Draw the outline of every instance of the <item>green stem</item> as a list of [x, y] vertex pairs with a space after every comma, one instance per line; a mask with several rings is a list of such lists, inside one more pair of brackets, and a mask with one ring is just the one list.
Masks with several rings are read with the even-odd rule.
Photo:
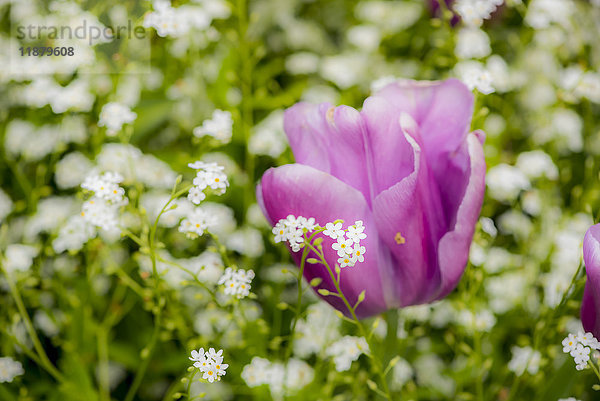
[[373, 367], [380, 379], [383, 389], [384, 396], [389, 400], [393, 400], [380, 361], [375, 355], [372, 341], [362, 323], [358, 318], [355, 312], [355, 308], [349, 302], [340, 287], [339, 282], [336, 278], [336, 276], [327, 262], [322, 252], [318, 251], [310, 242], [305, 244], [310, 247], [313, 252], [318, 255], [321, 261], [328, 271], [336, 289], [340, 297], [353, 318], [354, 322], [358, 327], [361, 334], [368, 343]]
[[210, 294], [213, 301], [217, 306], [222, 307], [217, 298], [216, 297], [216, 293], [209, 287], [206, 284], [199, 280], [197, 274], [196, 274], [188, 269], [175, 262], [167, 260], [159, 256], [158, 255], [158, 260], [164, 263], [168, 264], [181, 270], [185, 272], [191, 276], [196, 284], [206, 290]]
[[133, 383], [130, 388], [125, 398], [125, 401], [132, 401], [143, 379], [148, 366], [155, 347], [157, 343], [160, 330], [161, 314], [163, 308], [159, 307], [158, 312], [156, 316], [154, 324], [154, 328], [151, 339], [146, 348], [142, 349], [142, 362], [135, 376]]
[[[293, 319], [292, 325], [289, 337], [289, 342], [287, 346], [286, 355], [285, 361], [287, 361], [291, 355], [293, 349], [293, 345], [297, 323], [300, 317], [303, 291], [302, 290], [302, 282], [303, 274], [305, 267], [306, 259], [309, 252], [309, 248], [305, 246], [302, 255], [301, 259], [300, 268], [297, 278], [298, 291], [297, 296], [297, 300], [295, 310], [295, 315]], [[316, 230], [306, 241], [311, 242], [314, 238], [316, 234], [322, 231]]]
[[592, 369], [600, 381], [600, 372], [591, 359], [589, 361], [588, 359], [588, 364]]
[[198, 369], [194, 369], [192, 374], [188, 381], [186, 388], [186, 393], [188, 398], [192, 398], [190, 396], [191, 383], [192, 385], [193, 379], [198, 371]]
[[110, 381], [109, 374], [108, 342], [107, 339], [108, 333], [104, 327], [99, 327], [97, 335], [97, 343], [99, 363], [99, 387], [100, 399], [106, 401], [110, 401], [110, 387], [109, 383]]
[[5, 270], [1, 262], [0, 263], [0, 268], [4, 273], [11, 293], [16, 303], [20, 315], [23, 320], [29, 335], [30, 336], [39, 359], [39, 363], [43, 366], [46, 371], [54, 377], [57, 381], [61, 382], [65, 381], [64, 377], [52, 363], [48, 357], [35, 330], [31, 320], [28, 314], [20, 293], [10, 273]]
[[[546, 321], [548, 325], [553, 322], [557, 313], [567, 302], [572, 292], [572, 288], [576, 285], [577, 280], [583, 268], [583, 263], [580, 262], [578, 267], [571, 280], [569, 285], [563, 294], [560, 302], [556, 307], [552, 309], [550, 315]], [[533, 356], [534, 352], [538, 349], [539, 345], [543, 338], [543, 334], [548, 330], [540, 330], [545, 325], [537, 323], [535, 327], [533, 335], [534, 341], [531, 354], [527, 362], [527, 366], [529, 365], [530, 361]], [[508, 397], [505, 401], [512, 401], [517, 394], [523, 375], [516, 376], [516, 378], [512, 386]]]
[[478, 401], [483, 401], [484, 399], [483, 377], [484, 373], [483, 364], [482, 352], [481, 341], [481, 332], [477, 331], [474, 337], [474, 343], [477, 356], [478, 364], [480, 368], [478, 373], [478, 377], [476, 379], [476, 392]]
[[221, 243], [217, 235], [213, 233], [208, 232], [209, 236], [212, 238], [216, 245], [217, 250], [222, 260], [225, 265], [225, 267], [231, 267], [231, 263], [229, 259], [226, 251], [226, 247]]
[[154, 309], [155, 316], [153, 333], [147, 346], [142, 351], [142, 363], [126, 396], [125, 401], [132, 401], [142, 381], [157, 343], [160, 331], [162, 309], [164, 305], [164, 301], [160, 296], [160, 287], [159, 285], [160, 277], [157, 270], [157, 254], [155, 248], [155, 238], [159, 220], [173, 200], [180, 196], [191, 188], [189, 184], [177, 192], [177, 187], [181, 178], [178, 177], [172, 189], [170, 198], [159, 212], [150, 230], [148, 237], [148, 248], [152, 264], [152, 268], [154, 281], [154, 286], [156, 301], [156, 306]]
[[253, 124], [253, 100], [252, 87], [253, 65], [250, 53], [250, 44], [247, 39], [248, 23], [248, 17], [247, 0], [237, 0], [238, 24], [239, 46], [238, 50], [241, 64], [240, 68], [239, 77], [241, 89], [241, 129], [245, 146], [245, 168], [248, 179], [247, 185], [244, 197], [244, 211], [254, 200], [254, 156], [249, 150], [248, 144], [250, 136], [250, 131]]

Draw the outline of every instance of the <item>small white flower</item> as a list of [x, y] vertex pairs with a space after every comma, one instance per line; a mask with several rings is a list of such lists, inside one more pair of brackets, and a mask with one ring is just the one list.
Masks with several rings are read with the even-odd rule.
[[244, 269], [235, 270], [230, 267], [228, 267], [217, 283], [220, 285], [224, 285], [224, 290], [225, 294], [237, 297], [239, 299], [243, 298], [249, 295], [251, 287], [250, 284], [255, 275], [253, 270], [242, 270]]
[[454, 6], [454, 9], [460, 16], [464, 24], [470, 27], [480, 27], [485, 19], [489, 19], [491, 15], [496, 9], [499, 6], [503, 3], [503, 0], [457, 0]]
[[568, 353], [570, 353], [575, 350], [578, 344], [578, 342], [577, 337], [573, 334], [569, 334], [562, 342], [563, 348], [563, 352]]
[[216, 109], [213, 113], [211, 119], [205, 120], [201, 126], [194, 128], [193, 133], [196, 137], [211, 136], [224, 143], [228, 143], [231, 139], [232, 135], [233, 120], [230, 112]]
[[189, 192], [187, 197], [189, 201], [197, 205], [201, 203], [206, 197], [206, 196], [202, 190], [198, 187], [192, 187], [189, 191]]
[[219, 195], [225, 193], [226, 189], [229, 185], [227, 175], [223, 172], [224, 168], [216, 163], [208, 163], [200, 161], [195, 161], [197, 162], [187, 164], [189, 167], [198, 170], [193, 181], [195, 187], [194, 194], [197, 195], [196, 198], [201, 197], [198, 193], [198, 191], [202, 191], [208, 187], [214, 190]]
[[577, 341], [583, 345], [591, 348], [596, 350], [600, 349], [600, 344], [598, 340], [594, 337], [592, 333], [588, 332], [585, 333], [579, 332], [577, 336]]
[[216, 380], [220, 380], [222, 376], [226, 374], [226, 370], [229, 365], [223, 363], [223, 350], [216, 351], [214, 348], [210, 348], [206, 353], [202, 347], [197, 351], [193, 350], [189, 359], [195, 362], [193, 366], [199, 369], [202, 374], [203, 374], [202, 379], [206, 380], [212, 383]]
[[507, 164], [498, 164], [487, 171], [486, 184], [490, 192], [490, 196], [500, 201], [507, 202], [512, 201], [517, 198], [521, 191], [529, 189], [531, 186], [529, 179], [527, 177], [522, 171], [515, 167]]
[[480, 221], [481, 226], [482, 230], [492, 237], [496, 237], [498, 233], [498, 231], [492, 219], [488, 217], [481, 217], [479, 221]]
[[312, 217], [308, 219], [300, 215], [297, 219], [297, 226], [301, 229], [305, 229], [310, 232], [314, 231], [314, 229], [318, 226], [315, 222], [315, 218]]
[[365, 247], [360, 245], [361, 244], [355, 244], [352, 251], [352, 256], [355, 257], [358, 262], [364, 262], [364, 253], [366, 252], [366, 248]]
[[194, 238], [197, 236], [202, 236], [212, 223], [212, 219], [204, 210], [200, 208], [195, 208], [192, 212], [188, 217], [182, 220], [178, 229], [181, 232], [186, 234], [190, 238]]
[[358, 259], [353, 255], [349, 255], [347, 254], [342, 257], [338, 258], [337, 264], [342, 268], [345, 267], [353, 267]]
[[215, 362], [220, 361], [218, 360], [222, 361], [223, 357], [222, 359], [223, 350], [219, 350], [218, 352], [213, 348], [209, 348], [208, 352], [206, 353], [206, 357], [210, 359]]
[[509, 370], [513, 371], [517, 376], [521, 376], [526, 371], [532, 375], [538, 373], [541, 360], [541, 355], [539, 351], [534, 351], [530, 346], [523, 347], [513, 346], [512, 349], [513, 356], [508, 365]]
[[99, 118], [98, 126], [106, 126], [108, 135], [112, 136], [122, 129], [122, 126], [127, 123], [132, 123], [137, 118], [137, 114], [131, 110], [128, 106], [115, 102], [111, 102], [104, 105], [100, 113]]
[[352, 239], [355, 243], [359, 243], [361, 239], [362, 240], [366, 238], [367, 236], [364, 232], [365, 228], [362, 221], [356, 221], [354, 225], [349, 226], [346, 234], [347, 238]]
[[92, 225], [108, 231], [113, 231], [118, 229], [119, 225], [119, 204], [113, 204], [103, 198], [99, 198], [94, 196], [83, 204], [81, 213], [80, 214], [86, 221]]
[[314, 218], [306, 218], [302, 216], [295, 217], [294, 215], [289, 215], [284, 219], [280, 219], [272, 230], [272, 232], [275, 236], [275, 243], [287, 241], [294, 252], [297, 252], [304, 247], [304, 237], [305, 231], [310, 232], [314, 230], [317, 226]]
[[206, 359], [204, 349], [202, 348], [201, 347], [198, 351], [194, 350], [191, 351], [191, 357], [189, 357], [189, 359], [196, 362], [198, 361], [202, 361]]
[[34, 258], [38, 255], [38, 250], [35, 246], [20, 244], [9, 244], [6, 248], [4, 254], [4, 268], [9, 272], [19, 271], [24, 272], [30, 269], [33, 263]]
[[0, 190], [0, 223], [3, 223], [2, 222], [7, 215], [10, 214], [13, 208], [13, 203], [10, 197], [1, 189]]
[[339, 257], [344, 257], [347, 253], [348, 255], [352, 254], [353, 248], [352, 249], [353, 243], [354, 242], [350, 239], [346, 239], [342, 237], [338, 237], [337, 242], [332, 244], [332, 249], [336, 250]]
[[209, 162], [197, 161], [193, 163], [188, 163], [188, 167], [198, 170], [202, 170], [210, 172], [220, 172], [224, 170], [224, 166], [221, 166], [216, 163], [212, 162]]
[[464, 28], [458, 31], [455, 52], [456, 56], [461, 59], [482, 58], [487, 56], [491, 53], [490, 40], [487, 34], [479, 28]]
[[455, 66], [455, 71], [462, 82], [471, 90], [477, 89], [481, 94], [489, 94], [495, 91], [493, 84], [493, 78], [490, 72], [480, 62], [470, 60], [468, 61], [462, 61]]
[[331, 345], [326, 351], [326, 355], [333, 357], [336, 370], [340, 372], [349, 370], [352, 362], [357, 360], [361, 354], [369, 352], [369, 348], [366, 341], [363, 337], [345, 336], [344, 337]]
[[25, 373], [21, 363], [9, 357], [0, 357], [0, 383], [12, 382], [14, 378]]
[[52, 246], [55, 252], [60, 253], [66, 250], [73, 251], [79, 251], [87, 241], [96, 236], [96, 230], [93, 225], [82, 216], [80, 215], [74, 215], [60, 228], [57, 236], [52, 243]]
[[587, 364], [590, 359], [590, 355], [591, 349], [585, 346], [580, 343], [576, 347], [576, 348], [569, 353], [573, 357], [576, 364], [576, 369], [581, 370], [585, 368]]
[[276, 243], [282, 242], [288, 240], [288, 236], [289, 230], [287, 226], [281, 221], [274, 226], [271, 232], [275, 235], [274, 239]]
[[336, 224], [329, 222], [331, 223], [326, 223], [326, 228], [323, 232], [323, 234], [328, 236], [333, 239], [336, 239], [344, 236], [344, 232], [342, 229], [342, 223], [334, 223]]

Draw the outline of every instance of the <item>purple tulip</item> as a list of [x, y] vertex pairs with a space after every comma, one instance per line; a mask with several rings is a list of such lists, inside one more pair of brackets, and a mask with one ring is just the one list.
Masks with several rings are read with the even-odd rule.
[[588, 229], [585, 235], [583, 245], [583, 254], [587, 278], [581, 309], [581, 319], [585, 330], [593, 333], [596, 338], [600, 338], [600, 321], [599, 317], [600, 309], [600, 224], [596, 224]]
[[[360, 243], [366, 247], [365, 260], [355, 266], [341, 269], [341, 288], [351, 303], [355, 303], [362, 290], [366, 290], [366, 298], [356, 310], [360, 318], [372, 316], [388, 309], [431, 302], [443, 298], [455, 288], [465, 268], [476, 222], [481, 208], [485, 184], [485, 164], [482, 146], [484, 135], [481, 131], [468, 133], [473, 109], [473, 95], [459, 80], [451, 79], [440, 82], [424, 82], [406, 81], [390, 84], [366, 100], [360, 112], [348, 106], [333, 107], [326, 103], [318, 105], [299, 103], [285, 112], [284, 127], [297, 163], [269, 169], [263, 176], [257, 190], [257, 198], [267, 219], [273, 224], [289, 215], [312, 217], [322, 226], [337, 219], [344, 219], [344, 228], [358, 220], [365, 222], [367, 238]], [[307, 281], [317, 276], [323, 279], [320, 288], [336, 291], [325, 267], [306, 264], [304, 274]], [[322, 245], [329, 265], [333, 267], [337, 260], [337, 253], [331, 249], [332, 240], [326, 237]], [[348, 312], [339, 298], [328, 296], [325, 300], [342, 312]], [[300, 262], [302, 252], [292, 253], [296, 263]]]

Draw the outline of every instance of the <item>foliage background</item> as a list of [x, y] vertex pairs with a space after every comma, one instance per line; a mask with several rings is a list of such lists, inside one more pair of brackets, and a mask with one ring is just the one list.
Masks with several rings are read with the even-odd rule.
[[[461, 75], [456, 66], [464, 61], [456, 49], [462, 24], [421, 1], [279, 0], [242, 0], [225, 4], [230, 13], [226, 18], [215, 18], [206, 30], [191, 29], [177, 38], [159, 36], [149, 28], [151, 73], [87, 74], [85, 63], [66, 73], [58, 71], [48, 76], [64, 88], [79, 79], [88, 89], [76, 96], [92, 98], [90, 108], [77, 99], [62, 113], [39, 101], [45, 90], [29, 89], [41, 78], [24, 63], [22, 75], [0, 72], [0, 181], [2, 190], [11, 200], [10, 212], [1, 223], [0, 250], [14, 243], [31, 244], [39, 251], [30, 268], [13, 276], [47, 356], [66, 379], [59, 383], [34, 360], [39, 357], [5, 275], [0, 276], [0, 354], [22, 361], [26, 374], [0, 386], [1, 400], [123, 400], [145, 360], [149, 362], [135, 399], [168, 400], [184, 389], [190, 349], [212, 346], [225, 349], [228, 373], [219, 384], [193, 384], [193, 394], [206, 393], [206, 399], [272, 399], [268, 386], [249, 388], [239, 375], [254, 356], [285, 361], [297, 285], [293, 274], [281, 273], [282, 268], [295, 272], [285, 248], [276, 245], [255, 204], [254, 184], [268, 167], [294, 162], [282, 131], [281, 111], [301, 99], [360, 107], [375, 79], [387, 76], [433, 80]], [[456, 292], [438, 304], [389, 312], [380, 318], [369, 320], [381, 345], [373, 351], [386, 363], [398, 354], [409, 366], [407, 373], [392, 371], [388, 377], [397, 400], [551, 400], [571, 396], [587, 401], [600, 397], [592, 387], [598, 381], [590, 370], [577, 372], [570, 357], [561, 353], [560, 340], [578, 329], [578, 314], [584, 279], [580, 272], [568, 286], [579, 265], [582, 235], [593, 222], [600, 195], [598, 176], [600, 145], [600, 90], [567, 85], [566, 75], [575, 68], [597, 77], [600, 64], [600, 7], [592, 2], [567, 1], [569, 13], [541, 28], [530, 25], [531, 3], [515, 1], [502, 5], [482, 27], [489, 37], [491, 53], [476, 58], [492, 72], [495, 93], [478, 94], [472, 127], [486, 130], [485, 158], [490, 169], [502, 164], [518, 165], [528, 183], [512, 190], [513, 176], [490, 175], [482, 215], [490, 219], [478, 226], [469, 266]], [[128, 144], [167, 163], [170, 176], [193, 177], [186, 164], [195, 160], [215, 160], [225, 165], [231, 185], [225, 195], [208, 199], [228, 206], [234, 219], [233, 226], [223, 223], [221, 239], [234, 264], [257, 271], [252, 298], [221, 308], [190, 278], [154, 281], [147, 269], [148, 252], [129, 238], [93, 238], [78, 252], [56, 253], [52, 246], [61, 225], [83, 196], [77, 187], [63, 188], [57, 184], [57, 164], [69, 153], [78, 152], [95, 162], [107, 143]], [[52, 13], [54, 3], [72, 3], [96, 16], [104, 25], [114, 23], [120, 12], [139, 24], [152, 8], [151, 2], [26, 1], [11, 4], [0, 0], [3, 31], [0, 42], [3, 65], [15, 50], [10, 38], [13, 8], [18, 8], [24, 21]], [[305, 359], [315, 370], [315, 381], [285, 399], [379, 399], [366, 382], [373, 377], [365, 356], [347, 372], [337, 372], [323, 353]], [[208, 237], [188, 241], [176, 229], [158, 228], [159, 248], [178, 261], [188, 260], [217, 245]], [[169, 193], [170, 185], [130, 181], [127, 185], [132, 230], [146, 236], [151, 225], [141, 200], [145, 192]], [[137, 114], [137, 119], [114, 138], [97, 124], [103, 104], [116, 100], [128, 104]], [[233, 113], [233, 139], [228, 144], [191, 134], [216, 109]], [[518, 376], [510, 369], [514, 346], [531, 346], [542, 354], [537, 368]], [[49, 124], [63, 127], [72, 116], [84, 125], [81, 139], [58, 136], [51, 141], [42, 127]], [[529, 163], [517, 164], [520, 153], [539, 149], [551, 156], [538, 175]], [[34, 131], [8, 135], [15, 119], [33, 123]], [[98, 50], [92, 59], [95, 67], [109, 66], [114, 61]], [[164, 299], [161, 323], [156, 327], [157, 299]], [[310, 291], [304, 293], [303, 308], [318, 301]], [[342, 321], [339, 331], [356, 335], [354, 326]], [[59, 196], [56, 206], [40, 208], [45, 199]], [[144, 357], [155, 335], [156, 346], [148, 359]], [[44, 326], [43, 314], [53, 323]]]

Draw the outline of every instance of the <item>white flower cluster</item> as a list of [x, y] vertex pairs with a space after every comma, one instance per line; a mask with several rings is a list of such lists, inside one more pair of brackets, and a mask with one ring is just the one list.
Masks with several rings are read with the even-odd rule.
[[223, 143], [227, 143], [230, 142], [232, 137], [233, 123], [232, 117], [230, 112], [217, 109], [213, 111], [211, 119], [205, 120], [201, 126], [194, 128], [193, 133], [195, 137], [211, 136]]
[[[210, 188], [220, 195], [224, 193], [229, 184], [226, 174], [223, 172], [224, 168], [216, 163], [210, 163], [199, 161], [187, 164], [189, 167], [197, 170], [196, 175], [193, 181], [194, 186], [189, 191], [187, 198], [193, 204], [198, 205], [206, 198], [205, 189]], [[206, 210], [201, 208], [195, 208], [182, 220], [179, 226], [179, 231], [186, 234], [189, 238], [193, 238], [203, 235], [205, 231], [215, 223], [215, 217]]]
[[132, 123], [137, 118], [137, 114], [131, 110], [128, 106], [117, 102], [110, 102], [105, 104], [100, 112], [98, 126], [107, 128], [107, 134], [110, 136], [114, 136], [121, 130], [123, 125], [127, 123]]
[[332, 357], [335, 365], [335, 369], [339, 372], [346, 371], [350, 369], [352, 362], [357, 360], [361, 354], [369, 352], [369, 347], [364, 337], [345, 336], [331, 345], [326, 351], [326, 355]]
[[300, 216], [296, 217], [290, 214], [286, 219], [282, 219], [273, 227], [272, 232], [275, 236], [275, 242], [278, 243], [287, 241], [294, 252], [297, 252], [304, 247], [304, 238], [303, 236], [305, 232], [311, 232], [318, 227], [315, 223], [315, 218], [307, 218]]
[[473, 27], [480, 27], [485, 19], [489, 19], [491, 15], [504, 1], [502, 0], [459, 0], [454, 4], [454, 9], [460, 16], [464, 24]]
[[557, 401], [581, 401], [579, 400], [574, 397], [570, 397], [568, 398], [562, 398]]
[[522, 191], [527, 190], [531, 188], [531, 184], [527, 176], [519, 168], [503, 163], [501, 163], [489, 169], [486, 178], [486, 183], [491, 197], [499, 201], [508, 203], [514, 201]]
[[259, 357], [254, 357], [249, 365], [244, 366], [241, 376], [249, 387], [257, 387], [265, 384], [268, 385], [274, 399], [278, 399], [285, 393], [290, 394], [303, 388], [314, 380], [314, 370], [305, 362], [299, 359], [291, 358], [285, 366], [281, 363], [275, 362]]
[[10, 214], [13, 208], [13, 203], [11, 199], [5, 192], [0, 189], [0, 223], [3, 223], [2, 222], [7, 215]]
[[283, 130], [283, 110], [279, 109], [274, 111], [259, 123], [253, 127], [253, 132], [248, 143], [248, 149], [250, 153], [257, 155], [267, 155], [273, 158], [279, 157], [286, 148], [288, 142], [285, 134]]
[[562, 75], [561, 82], [561, 87], [569, 92], [576, 99], [586, 98], [595, 103], [600, 103], [600, 73], [592, 71], [585, 72], [578, 66], [572, 66], [565, 69]]
[[224, 285], [224, 290], [225, 294], [237, 297], [239, 299], [243, 298], [249, 295], [251, 287], [250, 283], [255, 276], [254, 270], [245, 270], [241, 269], [235, 270], [229, 266], [220, 278], [218, 282], [219, 285]]
[[487, 56], [491, 53], [490, 40], [487, 34], [482, 30], [478, 28], [467, 27], [459, 30], [457, 34], [455, 52], [456, 56], [461, 59], [482, 58]]
[[529, 3], [525, 20], [527, 24], [536, 29], [543, 29], [548, 28], [551, 24], [556, 23], [567, 27], [570, 18], [576, 9], [574, 2], [570, 0], [534, 0]]
[[539, 370], [541, 359], [541, 355], [539, 351], [534, 351], [530, 346], [522, 347], [514, 346], [511, 348], [513, 356], [508, 365], [509, 370], [513, 372], [518, 376], [523, 375], [525, 371], [532, 375], [536, 374]]
[[111, 172], [106, 172], [103, 174], [93, 174], [87, 177], [81, 185], [83, 189], [93, 192], [93, 196], [83, 204], [81, 215], [86, 221], [94, 226], [107, 230], [115, 230], [118, 225], [119, 211], [120, 207], [128, 204], [128, 200], [125, 194], [125, 190], [117, 184], [123, 181], [123, 177], [120, 174]]
[[587, 365], [590, 358], [591, 350], [600, 350], [600, 342], [594, 337], [592, 333], [587, 332], [587, 333], [580, 332], [576, 335], [570, 333], [562, 342], [563, 348], [563, 352], [568, 353], [573, 357], [576, 364], [576, 370], [583, 370]]
[[495, 91], [493, 84], [494, 83], [493, 76], [483, 64], [474, 60], [469, 60], [458, 63], [455, 67], [455, 71], [461, 81], [471, 90], [477, 89], [481, 94], [489, 94]]
[[337, 262], [340, 267], [352, 267], [358, 262], [363, 262], [366, 248], [360, 244], [361, 240], [366, 238], [366, 234], [364, 233], [365, 227], [362, 221], [358, 219], [355, 224], [348, 227], [346, 231], [342, 230], [342, 223], [327, 223], [326, 228], [322, 233], [337, 241], [332, 244], [332, 248], [337, 252], [339, 258]]
[[187, 34], [192, 28], [203, 30], [209, 27], [213, 18], [227, 18], [230, 14], [230, 10], [226, 3], [220, 0], [203, 1], [202, 6], [196, 5], [184, 5], [176, 8], [172, 7], [170, 0], [154, 0], [153, 5], [154, 11], [145, 15], [143, 25], [146, 27], [151, 27], [155, 28], [159, 36], [164, 37], [168, 36], [177, 37]]
[[481, 310], [476, 312], [469, 310], [464, 310], [460, 311], [456, 317], [458, 324], [469, 330], [474, 330], [482, 332], [488, 332], [495, 326], [496, 322], [496, 318], [490, 310], [486, 309]]
[[3, 264], [6, 271], [9, 272], [19, 271], [23, 272], [29, 270], [33, 263], [34, 258], [38, 255], [39, 251], [36, 247], [30, 245], [18, 244], [10, 244], [5, 247]]
[[[362, 221], [358, 220], [354, 225], [349, 226], [346, 230], [342, 229], [342, 222], [334, 222], [326, 223], [323, 234], [337, 241], [332, 244], [332, 249], [336, 251], [338, 255], [337, 264], [341, 267], [352, 267], [358, 262], [363, 262], [366, 248], [360, 244], [361, 240], [366, 238], [365, 227]], [[288, 242], [293, 252], [297, 252], [304, 247], [304, 234], [313, 231], [317, 228], [321, 228], [315, 223], [315, 218], [307, 218], [300, 216], [296, 217], [292, 215], [288, 215], [286, 219], [282, 219], [273, 227], [272, 232], [275, 236], [275, 243]]]
[[208, 163], [200, 161], [195, 161], [197, 162], [187, 164], [189, 167], [197, 170], [196, 175], [193, 181], [194, 187], [191, 188], [188, 194], [188, 199], [193, 203], [197, 205], [206, 198], [206, 194], [203, 191], [208, 187], [216, 191], [216, 193], [220, 195], [224, 193], [229, 185], [227, 175], [223, 172], [224, 168], [216, 163]]
[[210, 348], [206, 353], [202, 347], [197, 351], [192, 349], [190, 360], [194, 362], [193, 366], [199, 369], [202, 374], [203, 374], [202, 379], [207, 380], [211, 383], [221, 380], [221, 376], [224, 376], [229, 365], [223, 363], [223, 349], [216, 352], [214, 348]]
[[12, 382], [15, 377], [23, 374], [24, 370], [21, 363], [18, 361], [16, 361], [9, 357], [0, 357], [0, 383], [8, 382]]
[[178, 230], [180, 232], [185, 233], [188, 238], [193, 239], [199, 236], [202, 236], [207, 229], [214, 223], [212, 216], [207, 213], [204, 209], [198, 207], [191, 211], [191, 213], [181, 221]]
[[[340, 338], [340, 334], [339, 330], [340, 320], [335, 314], [333, 308], [322, 302], [318, 302], [309, 306], [306, 310], [306, 318], [298, 320], [296, 328], [296, 337], [293, 343], [294, 349], [294, 354], [302, 358], [307, 358], [312, 354], [319, 354], [331, 344]], [[313, 335], [318, 332], [318, 336]]]

